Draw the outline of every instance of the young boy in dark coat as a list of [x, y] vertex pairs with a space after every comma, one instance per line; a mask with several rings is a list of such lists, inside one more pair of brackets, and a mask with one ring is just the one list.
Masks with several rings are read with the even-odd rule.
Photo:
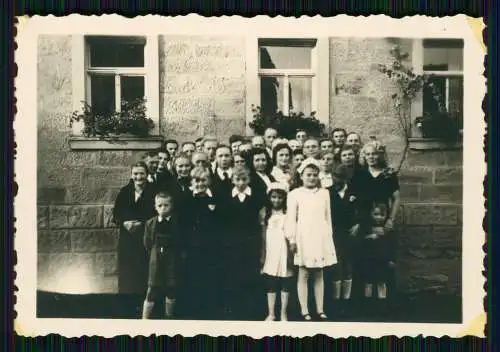
[[217, 196], [226, 196], [230, 192], [232, 188], [232, 184], [231, 180], [232, 176], [232, 170], [231, 166], [232, 162], [231, 150], [229, 146], [219, 145], [215, 152], [215, 168], [213, 172], [211, 183], [211, 189], [215, 194]]
[[160, 299], [165, 299], [165, 317], [168, 319], [174, 317], [174, 311], [176, 300], [178, 281], [178, 275], [181, 253], [183, 249], [182, 242], [182, 231], [178, 219], [173, 212], [173, 200], [172, 196], [163, 192], [159, 192], [155, 197], [155, 208], [158, 214], [146, 222], [144, 234], [144, 243], [149, 259], [148, 288], [143, 307], [142, 319], [150, 319], [154, 305]]
[[222, 200], [222, 212], [224, 216], [223, 230], [224, 235], [223, 239], [224, 249], [222, 253], [224, 270], [224, 300], [228, 317], [243, 320], [260, 317], [258, 310], [264, 304], [259, 301], [259, 297], [264, 298], [259, 287], [260, 267], [260, 261], [262, 246], [262, 241], [260, 219], [260, 211], [262, 207], [261, 199], [249, 185], [250, 179], [250, 171], [244, 167], [238, 167], [233, 170], [232, 180], [233, 186], [231, 192]]

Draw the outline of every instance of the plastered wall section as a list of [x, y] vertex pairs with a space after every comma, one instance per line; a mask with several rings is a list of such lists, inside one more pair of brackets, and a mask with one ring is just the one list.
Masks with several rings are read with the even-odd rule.
[[231, 134], [244, 134], [245, 130], [245, 39], [237, 37], [177, 36], [160, 36], [160, 95], [161, 99], [160, 108], [162, 134], [182, 141], [193, 140], [204, 135], [212, 135], [226, 142]]

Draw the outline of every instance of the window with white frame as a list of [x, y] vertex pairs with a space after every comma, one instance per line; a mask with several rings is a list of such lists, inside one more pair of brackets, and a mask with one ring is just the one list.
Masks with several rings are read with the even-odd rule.
[[145, 98], [145, 78], [146, 74], [144, 51], [146, 40], [142, 37], [107, 37], [99, 36], [95, 37], [86, 37], [87, 51], [87, 65], [86, 69], [87, 81], [86, 102], [92, 106], [93, 111], [98, 114], [104, 114], [120, 110], [122, 102]]
[[273, 113], [280, 111], [287, 116], [292, 112], [301, 112], [308, 116], [313, 111], [317, 111], [317, 66], [316, 39], [292, 39], [274, 38], [266, 39], [260, 38], [258, 42], [258, 71], [260, 95], [260, 104], [262, 113]]
[[[93, 112], [97, 114], [105, 114], [116, 111], [121, 111], [122, 103], [131, 102], [137, 99], [145, 99], [147, 115], [156, 123], [152, 133], [156, 135], [159, 131], [159, 69], [158, 36], [139, 36], [73, 35], [72, 50], [72, 70], [73, 100], [74, 110], [81, 110], [83, 100], [92, 107]], [[74, 125], [73, 135], [80, 135], [79, 129], [82, 125]]]
[[[456, 119], [460, 130], [463, 128], [463, 103], [464, 99], [463, 80], [463, 62], [464, 58], [463, 51], [464, 43], [462, 39], [423, 39], [423, 73], [430, 76], [427, 84], [423, 90], [423, 114], [427, 113], [432, 114], [439, 110], [440, 106], [445, 108], [450, 116]], [[429, 86], [432, 82], [434, 89]]]

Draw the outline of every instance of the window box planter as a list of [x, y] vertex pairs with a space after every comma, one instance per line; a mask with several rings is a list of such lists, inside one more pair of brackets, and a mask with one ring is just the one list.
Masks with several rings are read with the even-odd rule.
[[101, 138], [97, 137], [71, 136], [69, 139], [70, 150], [148, 150], [160, 148], [163, 143], [163, 136], [150, 136], [144, 137], [122, 134], [120, 135]]

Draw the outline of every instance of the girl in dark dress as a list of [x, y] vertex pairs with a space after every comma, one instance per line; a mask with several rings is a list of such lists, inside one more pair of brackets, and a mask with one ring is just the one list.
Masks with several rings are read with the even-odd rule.
[[122, 188], [119, 192], [115, 201], [113, 212], [113, 216], [114, 222], [118, 225], [120, 230], [119, 245], [119, 292], [132, 295], [135, 302], [137, 313], [140, 314], [144, 293], [146, 288], [147, 272], [147, 258], [143, 243], [144, 225], [146, 221], [155, 215], [154, 202], [155, 188], [147, 182], [147, 165], [143, 162], [139, 162], [131, 166], [131, 182]]
[[260, 198], [249, 185], [250, 173], [248, 169], [243, 167], [234, 168], [232, 177], [233, 189], [222, 200], [222, 212], [224, 216], [224, 222], [220, 225], [224, 226], [223, 249], [221, 254], [223, 258], [224, 296], [228, 318], [235, 318], [242, 320], [257, 319], [256, 310], [263, 305], [256, 302], [261, 295], [259, 289], [260, 263], [262, 244], [260, 220], [260, 212], [262, 205]]
[[[384, 224], [385, 234], [374, 239], [368, 239], [368, 241], [363, 241], [364, 244], [360, 250], [361, 258], [378, 256], [386, 262], [382, 272], [389, 273], [389, 268], [394, 265], [393, 260], [395, 244], [394, 223], [400, 204], [399, 182], [397, 176], [388, 166], [386, 160], [385, 147], [377, 141], [374, 140], [367, 143], [363, 148], [361, 153], [362, 157], [361, 161], [364, 165], [354, 176], [352, 182], [358, 198], [359, 209], [361, 218], [361, 235], [369, 235], [369, 226], [372, 222], [372, 208], [374, 203], [381, 204], [385, 204], [387, 208], [386, 217]], [[377, 292], [378, 298], [386, 298], [387, 294], [387, 278], [381, 274], [377, 284]], [[373, 288], [370, 284], [365, 287], [365, 297], [371, 297]], [[361, 271], [368, 275], [370, 272], [362, 269], [367, 269], [370, 263], [364, 263]], [[365, 282], [373, 282], [373, 278], [364, 276]], [[385, 248], [382, 252], [377, 254], [376, 248]], [[378, 241], [376, 246], [374, 241]]]
[[210, 173], [207, 168], [197, 167], [191, 171], [191, 192], [186, 200], [184, 214], [186, 237], [185, 243], [186, 257], [184, 275], [186, 284], [184, 294], [187, 301], [185, 305], [188, 316], [194, 319], [214, 319], [221, 304], [218, 300], [221, 274], [219, 254], [221, 232], [220, 219], [221, 213], [217, 199], [208, 187], [210, 183]]
[[267, 199], [267, 191], [271, 184], [276, 181], [274, 177], [271, 174], [273, 167], [272, 161], [265, 149], [259, 148], [253, 148], [248, 155], [248, 160], [250, 167], [250, 187], [255, 196], [259, 199], [260, 205], [264, 206]]
[[179, 215], [181, 223], [185, 213], [184, 208], [187, 198], [191, 195], [190, 185], [190, 173], [192, 168], [191, 159], [184, 153], [178, 153], [172, 161], [172, 175], [165, 190], [167, 193], [171, 194], [176, 205], [177, 212]]
[[148, 288], [143, 307], [143, 319], [150, 319], [154, 305], [160, 299], [165, 300], [165, 317], [168, 319], [174, 317], [174, 310], [176, 301], [178, 281], [178, 270], [182, 249], [182, 231], [178, 219], [174, 214], [173, 209], [174, 205], [172, 196], [163, 192], [159, 192], [155, 197], [155, 207], [158, 215], [152, 218], [146, 222], [144, 236], [144, 245], [148, 254], [149, 259]]

